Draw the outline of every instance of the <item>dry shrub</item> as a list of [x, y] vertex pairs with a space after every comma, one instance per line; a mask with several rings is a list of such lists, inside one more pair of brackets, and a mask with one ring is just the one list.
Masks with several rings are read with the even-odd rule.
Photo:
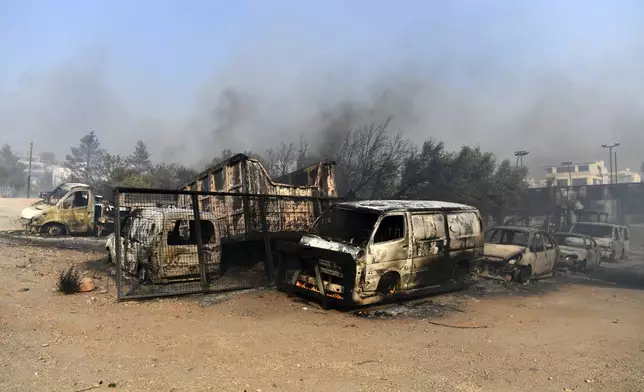
[[81, 273], [72, 266], [67, 270], [62, 270], [59, 276], [57, 287], [58, 291], [66, 294], [70, 294], [74, 293], [79, 292], [80, 288], [81, 278]]

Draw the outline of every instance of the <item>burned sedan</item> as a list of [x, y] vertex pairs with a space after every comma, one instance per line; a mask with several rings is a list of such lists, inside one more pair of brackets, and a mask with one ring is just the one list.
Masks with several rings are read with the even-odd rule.
[[593, 238], [587, 235], [581, 234], [560, 232], [552, 235], [553, 238], [558, 245], [560, 250], [559, 262], [559, 266], [567, 267], [577, 271], [593, 270], [597, 268], [600, 262], [600, 255], [599, 246]]
[[537, 229], [528, 227], [501, 226], [486, 231], [485, 240], [484, 254], [475, 271], [479, 276], [523, 283], [528, 283], [531, 279], [545, 277], [554, 276], [560, 250], [547, 232]]
[[[434, 201], [420, 201], [376, 200], [371, 201], [348, 202], [335, 204], [317, 219], [309, 233], [303, 236], [299, 244], [282, 242], [278, 246], [280, 257], [280, 279], [287, 279], [289, 289], [320, 297], [325, 305], [327, 301], [346, 306], [373, 304], [394, 295], [421, 294], [445, 290], [447, 285], [460, 285], [471, 272], [471, 263], [483, 254], [482, 222], [477, 208], [459, 204]], [[290, 263], [292, 267], [292, 276], [285, 266]]]

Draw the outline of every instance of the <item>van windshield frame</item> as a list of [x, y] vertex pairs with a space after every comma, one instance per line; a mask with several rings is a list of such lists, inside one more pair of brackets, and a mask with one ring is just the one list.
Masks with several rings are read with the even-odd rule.
[[376, 226], [380, 214], [375, 212], [333, 206], [324, 212], [315, 222], [309, 231], [310, 233], [326, 239], [345, 243], [357, 246], [365, 246], [371, 238]]

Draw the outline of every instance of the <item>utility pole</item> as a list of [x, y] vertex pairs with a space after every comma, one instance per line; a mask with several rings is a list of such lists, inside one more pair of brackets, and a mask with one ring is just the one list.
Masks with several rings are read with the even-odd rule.
[[30, 142], [29, 157], [28, 171], [27, 186], [27, 198], [30, 198], [31, 178], [32, 159], [33, 153], [33, 142]]
[[613, 184], [613, 166], [612, 168], [613, 156], [612, 150], [615, 146], [616, 147], [620, 145], [619, 141], [614, 143], [610, 144], [602, 144], [603, 149], [604, 148], [608, 148], [609, 150], [609, 169], [610, 183]]

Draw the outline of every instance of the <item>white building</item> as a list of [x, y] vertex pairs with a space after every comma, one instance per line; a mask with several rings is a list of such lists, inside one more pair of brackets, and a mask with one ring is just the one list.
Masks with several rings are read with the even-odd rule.
[[562, 165], [545, 167], [546, 175], [546, 182], [560, 187], [605, 184], [610, 182], [608, 177], [609, 171], [606, 167], [603, 160], [591, 162], [572, 163], [569, 165]]
[[617, 172], [617, 183], [636, 183], [641, 182], [641, 174], [637, 172], [634, 172], [627, 168], [626, 170], [620, 171]]

